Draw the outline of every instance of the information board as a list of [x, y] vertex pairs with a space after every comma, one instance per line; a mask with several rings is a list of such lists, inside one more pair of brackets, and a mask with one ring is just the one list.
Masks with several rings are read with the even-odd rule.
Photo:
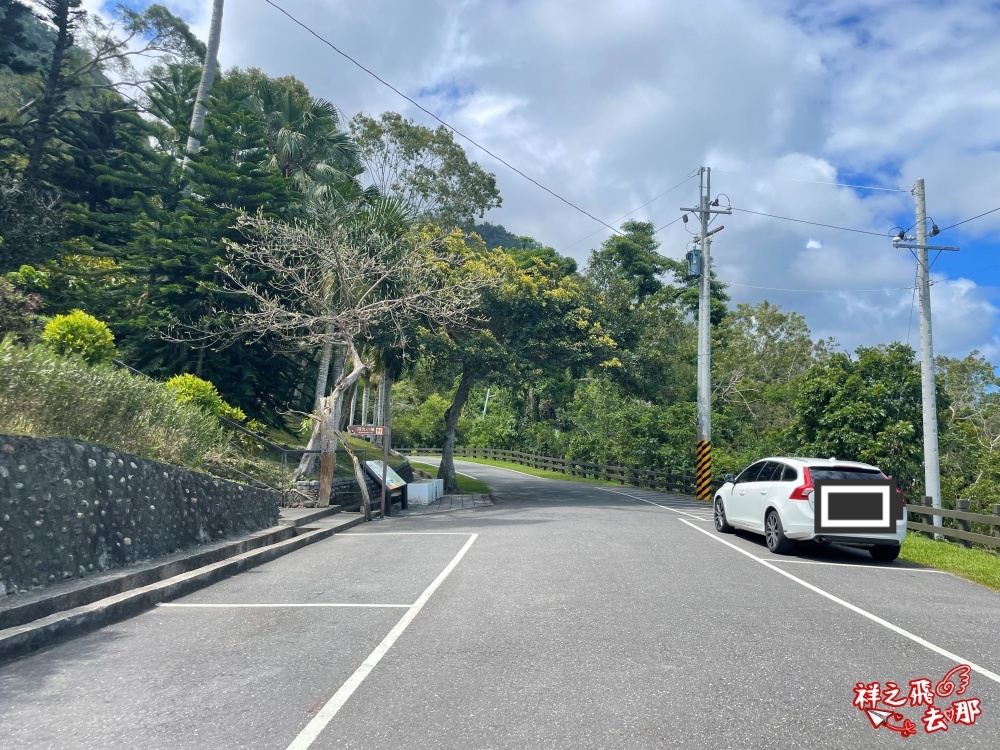
[[[395, 473], [391, 467], [386, 467], [386, 489], [391, 491], [399, 488], [407, 484], [399, 475]], [[381, 460], [368, 460], [366, 464], [369, 474], [376, 482], [381, 483], [382, 479], [383, 463]]]

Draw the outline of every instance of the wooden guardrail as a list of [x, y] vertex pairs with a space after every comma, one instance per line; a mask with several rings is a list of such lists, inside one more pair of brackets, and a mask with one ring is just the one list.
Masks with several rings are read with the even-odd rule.
[[[539, 455], [503, 449], [468, 447], [455, 447], [455, 456], [506, 461], [540, 469], [582, 477], [617, 482], [624, 485], [695, 495], [695, 479], [692, 475], [644, 469], [636, 467], [622, 467]], [[908, 504], [908, 529], [932, 535], [938, 534], [967, 547], [977, 544], [994, 548], [1000, 554], [1000, 504], [993, 505], [993, 515], [968, 512], [968, 500], [958, 499], [956, 510], [931, 508], [929, 498], [922, 498], [922, 505]], [[413, 455], [441, 455], [441, 448], [406, 448], [399, 451]], [[938, 516], [951, 521], [940, 527], [933, 526], [932, 516]]]
[[[1000, 504], [993, 504], [993, 515], [968, 512], [969, 502], [964, 499], [957, 500], [955, 510], [931, 507], [931, 498], [923, 497], [921, 505], [908, 505], [909, 514], [908, 529], [923, 532], [930, 535], [937, 534], [957, 541], [965, 547], [972, 547], [973, 543], [991, 547], [1000, 552]], [[940, 516], [945, 524], [950, 519], [953, 523], [938, 527], [933, 525], [933, 516]], [[922, 517], [922, 521], [911, 520], [915, 517]]]
[[[693, 495], [695, 490], [695, 476], [687, 474], [678, 474], [667, 471], [657, 471], [635, 467], [624, 467], [540, 455], [503, 449], [468, 447], [455, 447], [455, 456], [505, 461], [548, 471], [586, 478], [615, 482], [625, 485]], [[441, 448], [407, 448], [399, 451], [412, 455], [441, 455]]]

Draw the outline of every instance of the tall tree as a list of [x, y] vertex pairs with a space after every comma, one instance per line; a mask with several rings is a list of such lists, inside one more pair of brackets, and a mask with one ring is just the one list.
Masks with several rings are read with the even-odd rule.
[[[855, 360], [845, 353], [835, 352], [821, 363], [814, 365], [797, 381], [794, 398], [795, 418], [788, 435], [797, 450], [815, 455], [870, 462], [878, 465], [904, 488], [920, 484], [922, 461], [921, 379], [912, 348], [899, 342], [882, 346], [857, 348]], [[947, 393], [938, 385], [938, 402], [942, 409], [948, 408]]]
[[213, 0], [213, 8], [208, 42], [203, 64], [201, 76], [193, 110], [186, 149], [187, 154], [184, 161], [184, 167], [187, 167], [190, 157], [196, 154], [200, 148], [200, 138], [204, 126], [207, 109], [206, 105], [211, 91], [218, 67], [217, 55], [221, 39], [221, 34], [224, 0]]
[[[455, 389], [445, 416], [445, 438], [438, 477], [444, 479], [446, 492], [458, 489], [453, 461], [458, 422], [473, 386], [489, 379], [498, 379], [515, 384], [530, 382], [548, 372], [600, 363], [610, 357], [615, 344], [591, 318], [591, 312], [584, 303], [583, 283], [577, 276], [565, 274], [561, 265], [540, 260], [527, 269], [519, 269], [511, 256], [501, 251], [492, 251], [485, 256], [489, 262], [489, 271], [500, 281], [483, 291], [478, 307], [467, 326], [453, 326], [424, 337], [422, 350], [436, 364], [439, 379], [451, 382]], [[464, 242], [459, 233], [452, 235], [452, 241]]]
[[[243, 296], [253, 304], [222, 322], [215, 318], [206, 320], [206, 335], [232, 340], [273, 335], [303, 345], [322, 345], [327, 339], [345, 347], [353, 366], [342, 374], [325, 403], [322, 418], [314, 430], [311, 445], [319, 444], [325, 456], [321, 482], [321, 504], [328, 503], [332, 476], [327, 462], [332, 460], [345, 392], [372, 368], [372, 361], [361, 356], [359, 343], [376, 328], [387, 328], [402, 336], [412, 317], [422, 318], [437, 326], [463, 323], [479, 290], [490, 281], [483, 273], [443, 274], [441, 269], [476, 266], [476, 259], [450, 246], [415, 237], [389, 237], [346, 230], [341, 221], [284, 223], [257, 214], [242, 217], [238, 224], [247, 231], [248, 241], [230, 245], [237, 256], [223, 267], [224, 287]], [[262, 271], [269, 281], [261, 283]]]
[[486, 172], [476, 162], [470, 162], [463, 148], [455, 142], [451, 131], [442, 125], [434, 130], [414, 123], [393, 112], [386, 112], [378, 120], [359, 113], [350, 123], [350, 129], [360, 149], [368, 178], [383, 195], [398, 197], [420, 219], [449, 229], [466, 225], [489, 210], [500, 206], [502, 202], [494, 175]]

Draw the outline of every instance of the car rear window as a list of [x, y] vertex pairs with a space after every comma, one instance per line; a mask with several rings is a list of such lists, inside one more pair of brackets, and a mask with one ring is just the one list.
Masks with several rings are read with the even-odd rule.
[[849, 467], [809, 467], [809, 471], [813, 480], [864, 480], [876, 478], [881, 478], [881, 472], [878, 470]]

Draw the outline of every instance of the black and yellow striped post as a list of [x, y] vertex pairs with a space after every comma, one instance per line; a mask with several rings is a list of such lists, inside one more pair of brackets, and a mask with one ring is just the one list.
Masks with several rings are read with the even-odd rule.
[[696, 496], [698, 500], [702, 500], [710, 503], [712, 499], [711, 468], [711, 441], [705, 440], [699, 440], [697, 443], [696, 460]]

